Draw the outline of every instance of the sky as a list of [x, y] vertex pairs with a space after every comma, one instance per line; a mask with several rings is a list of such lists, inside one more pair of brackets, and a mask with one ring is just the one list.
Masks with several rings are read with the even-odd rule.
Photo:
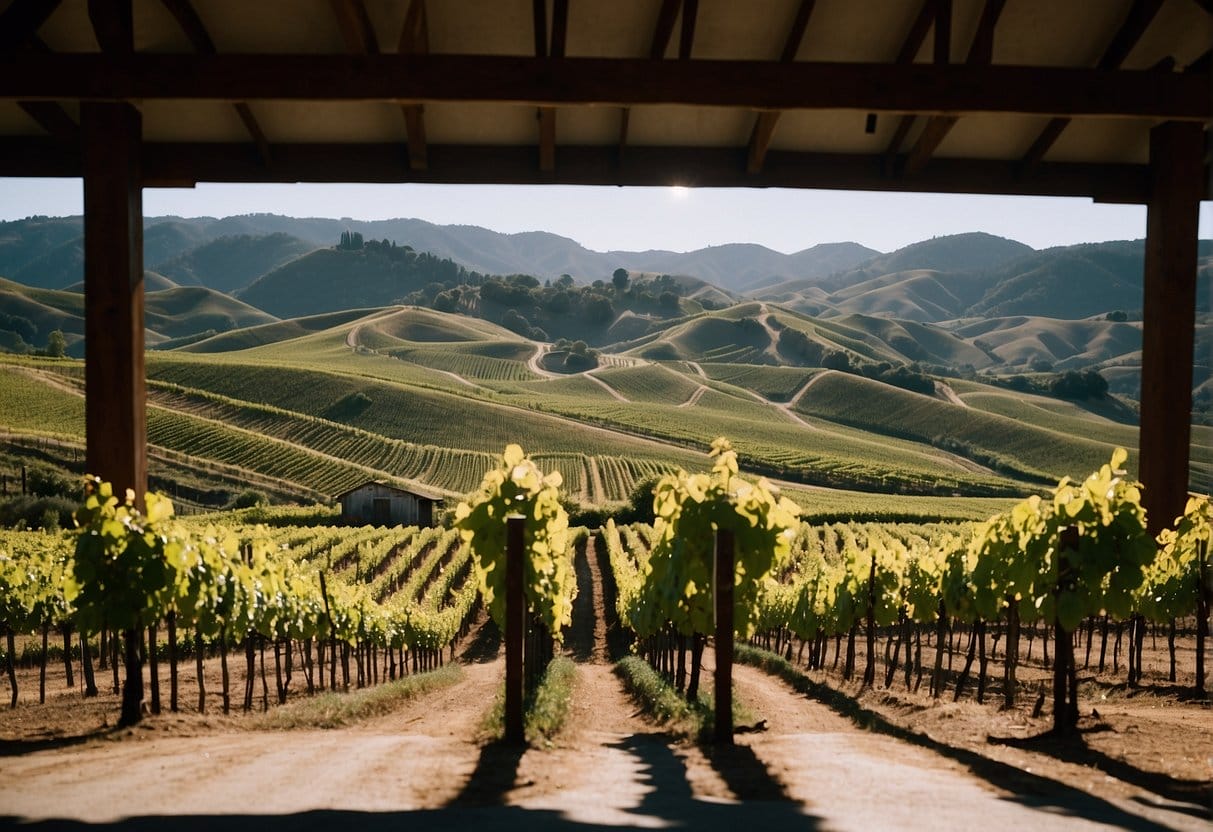
[[[145, 189], [144, 216], [225, 216], [252, 213], [274, 213], [300, 217], [345, 217], [369, 220], [412, 216], [438, 224], [477, 225], [500, 232], [547, 231], [568, 237], [595, 251], [660, 249], [684, 251], [729, 243], [757, 243], [788, 254], [822, 243], [852, 241], [886, 252], [934, 236], [980, 231], [1017, 240], [1035, 248], [1145, 237], [1144, 206], [1103, 205], [1081, 198], [1017, 197], [770, 189], [657, 188], [565, 186], [340, 185], [303, 184], [273, 185], [201, 184], [192, 189]], [[0, 222], [38, 214], [57, 216], [82, 213], [82, 193], [79, 179], [0, 179]], [[1200, 237], [1213, 238], [1213, 206], [1202, 202]]]

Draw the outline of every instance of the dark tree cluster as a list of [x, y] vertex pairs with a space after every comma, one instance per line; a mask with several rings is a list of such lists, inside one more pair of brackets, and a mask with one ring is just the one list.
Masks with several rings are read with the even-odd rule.
[[1107, 397], [1109, 388], [1107, 380], [1095, 369], [1087, 369], [1082, 371], [1068, 370], [1060, 373], [1033, 377], [1018, 375], [1003, 377], [992, 376], [987, 379], [990, 383], [1020, 392], [1032, 393], [1076, 400], [1099, 400]]

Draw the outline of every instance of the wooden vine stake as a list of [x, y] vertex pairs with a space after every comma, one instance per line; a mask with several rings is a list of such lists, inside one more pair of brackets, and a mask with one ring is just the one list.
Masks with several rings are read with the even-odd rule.
[[734, 645], [734, 562], [735, 548], [733, 531], [720, 529], [716, 533], [715, 558], [715, 637], [716, 669], [714, 679], [715, 711], [714, 739], [717, 744], [733, 744], [732, 698], [732, 672]]
[[507, 534], [505, 604], [506, 623], [504, 636], [506, 665], [505, 674], [505, 720], [504, 741], [511, 744], [525, 744], [523, 713], [524, 675], [524, 647], [526, 604], [523, 587], [525, 517], [515, 515], [507, 518]]

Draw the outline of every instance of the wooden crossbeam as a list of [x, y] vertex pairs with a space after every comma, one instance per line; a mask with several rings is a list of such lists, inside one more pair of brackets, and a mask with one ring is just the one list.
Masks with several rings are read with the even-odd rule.
[[[771, 150], [760, 174], [747, 174], [738, 162], [739, 149], [726, 147], [668, 146], [631, 146], [621, 164], [615, 145], [561, 147], [559, 166], [551, 176], [536, 167], [534, 148], [523, 145], [429, 145], [429, 169], [412, 171], [394, 143], [357, 144], [275, 144], [275, 165], [268, 169], [257, 162], [250, 143], [151, 143], [143, 144], [144, 187], [185, 187], [199, 181], [234, 182], [415, 182], [465, 184], [667, 185], [692, 183], [706, 187], [774, 187], [913, 192], [1079, 196], [1102, 202], [1144, 204], [1149, 194], [1147, 166], [1045, 162], [1033, 172], [1022, 172], [1015, 161], [939, 158], [914, 178], [884, 176], [881, 154], [842, 154]], [[80, 153], [47, 138], [0, 138], [0, 176], [80, 176]], [[1211, 196], [1206, 170], [1204, 199]]]
[[[1135, 0], [1127, 16], [1101, 57], [1097, 65], [1097, 69], [1112, 70], [1119, 68], [1145, 32], [1164, 0]], [[1039, 164], [1070, 123], [1070, 117], [1054, 117], [1041, 131], [1021, 160], [1023, 167], [1029, 169]]]
[[[161, 0], [162, 5], [170, 12], [197, 53], [204, 55], [214, 55], [217, 51], [209, 32], [190, 0]], [[255, 145], [258, 157], [267, 165], [271, 163], [271, 153], [268, 139], [247, 102], [239, 101], [232, 104], [233, 108]]]
[[0, 51], [5, 51], [19, 47], [27, 43], [58, 7], [62, 0], [14, 0], [0, 15]]
[[[429, 53], [428, 29], [428, 20], [426, 0], [411, 0], [402, 29], [397, 51], [402, 54], [424, 55]], [[402, 111], [405, 121], [410, 169], [423, 172], [428, 166], [424, 110], [422, 104], [403, 104]]]
[[[769, 111], [757, 114], [751, 134], [747, 156], [747, 172], [756, 173], [761, 169], [776, 127], [782, 113], [778, 111]], [[810, 18], [815, 5], [815, 0], [801, 0], [781, 53], [780, 62], [787, 63], [794, 61], [799, 50]]]
[[74, 53], [0, 55], [0, 99], [110, 101], [139, 100], [448, 101], [498, 102], [539, 106], [588, 105], [629, 106], [641, 104], [770, 109], [840, 109], [928, 114], [1010, 113], [1078, 117], [1143, 118], [1205, 122], [1213, 119], [1213, 103], [1207, 95], [1209, 77], [1203, 74], [1048, 67], [792, 62], [713, 60], [675, 61], [569, 57], [560, 59], [494, 55], [270, 55], [224, 54], [213, 56], [140, 53], [124, 57]]
[[[928, 163], [935, 151], [959, 120], [956, 116], [934, 116], [927, 123], [907, 157], [901, 172], [905, 175], [914, 175]], [[980, 20], [965, 64], [972, 66], [988, 65], [992, 61], [994, 35], [998, 21], [1005, 4], [1005, 0], [986, 0]], [[939, 18], [936, 20], [936, 44], [941, 40]], [[941, 52], [936, 49], [936, 62], [940, 63]], [[950, 13], [950, 3], [941, 3], [941, 8], [947, 6]], [[943, 58], [946, 63], [946, 49]]]

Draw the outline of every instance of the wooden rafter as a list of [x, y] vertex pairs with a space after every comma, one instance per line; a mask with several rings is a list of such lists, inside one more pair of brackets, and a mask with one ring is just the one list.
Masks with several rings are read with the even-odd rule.
[[[924, 167], [959, 119], [954, 116], [934, 116], [928, 121], [907, 157], [902, 172], [906, 175], [914, 175]], [[992, 61], [994, 36], [998, 21], [1005, 4], [1005, 0], [986, 0], [978, 26], [965, 63], [971, 66], [987, 65]], [[936, 19], [936, 45], [946, 39], [940, 35], [940, 18]], [[936, 48], [936, 62], [940, 63], [941, 52]], [[950, 3], [941, 3], [950, 11]]]
[[337, 20], [347, 51], [353, 54], [379, 54], [379, 46], [370, 18], [363, 0], [330, 0], [330, 5]]
[[650, 44], [649, 55], [650, 60], [659, 60], [663, 59], [672, 36], [677, 17], [682, 7], [682, 0], [663, 0]]
[[[565, 57], [568, 25], [568, 0], [554, 0], [550, 36], [549, 40], [546, 12], [547, 0], [534, 0], [534, 20], [536, 53], [537, 57], [549, 56], [555, 60]], [[546, 174], [555, 171], [556, 127], [556, 109], [552, 107], [542, 107], [538, 109], [539, 135], [539, 169]]]
[[[1098, 63], [1097, 69], [1110, 70], [1119, 68], [1145, 32], [1164, 0], [1135, 0], [1127, 16]], [[1020, 162], [1026, 170], [1039, 164], [1070, 123], [1070, 117], [1054, 117], [1042, 130]]]
[[[11, 48], [31, 51], [50, 52], [49, 48], [36, 34], [37, 29], [54, 10], [60, 2], [25, 2], [18, 0], [0, 16], [0, 50]], [[73, 144], [79, 140], [80, 128], [59, 102], [49, 101], [18, 101], [18, 106], [44, 130], [56, 140], [68, 144]]]
[[[936, 0], [924, 0], [895, 60], [895, 65], [907, 65], [912, 63], [936, 19]], [[886, 158], [885, 166], [891, 172], [894, 160], [914, 124], [915, 116], [908, 114], [901, 117], [885, 152]]]
[[114, 55], [128, 55], [134, 53], [134, 30], [132, 0], [88, 0], [88, 14], [95, 34], [102, 51]]
[[689, 60], [692, 54], [698, 10], [698, 0], [683, 0], [682, 9], [682, 17], [678, 56], [680, 60]]
[[49, 134], [58, 141], [71, 144], [79, 139], [80, 132], [79, 127], [59, 103], [48, 101], [21, 101], [18, 106]]
[[799, 110], [844, 109], [934, 114], [1007, 113], [1078, 117], [1137, 118], [1205, 122], [1213, 118], [1213, 103], [1207, 95], [1209, 77], [1200, 74], [1048, 67], [796, 62], [715, 60], [671, 61], [570, 57], [559, 59], [496, 55], [282, 55], [221, 54], [213, 56], [141, 53], [123, 57], [82, 53], [0, 54], [0, 100], [73, 99], [85, 101], [178, 100], [401, 101], [495, 102], [541, 106], [630, 106], [640, 104]]
[[[682, 0], [662, 0], [650, 43], [648, 55], [649, 59], [655, 61], [663, 59], [673, 34], [675, 24], [682, 5]], [[630, 107], [625, 106], [621, 110], [620, 128], [618, 142], [618, 153], [621, 161], [627, 146], [630, 121]]]
[[[751, 134], [747, 157], [747, 172], [752, 174], [761, 170], [763, 163], [777, 124], [782, 114], [780, 111], [766, 111], [757, 115]], [[794, 61], [801, 45], [810, 18], [815, 5], [816, 0], [801, 0], [791, 28], [785, 41], [780, 58], [780, 62], [789, 63]]]
[[0, 15], [0, 51], [5, 51], [22, 46], [30, 40], [61, 3], [61, 0], [15, 0]]
[[[213, 55], [217, 53], [213, 40], [201, 18], [189, 0], [160, 0], [174, 18], [196, 52], [203, 55]], [[265, 165], [271, 164], [271, 153], [268, 139], [247, 102], [238, 101], [233, 103], [233, 108], [255, 145], [258, 156]]]
[[[424, 55], [429, 53], [428, 22], [426, 0], [411, 0], [402, 29], [398, 45], [398, 53], [406, 55]], [[424, 110], [422, 104], [403, 104], [402, 111], [406, 125], [409, 165], [412, 170], [424, 171], [428, 165]]]
[[950, 62], [953, 9], [952, 0], [936, 0], [935, 7], [933, 61], [938, 64], [946, 64]]

